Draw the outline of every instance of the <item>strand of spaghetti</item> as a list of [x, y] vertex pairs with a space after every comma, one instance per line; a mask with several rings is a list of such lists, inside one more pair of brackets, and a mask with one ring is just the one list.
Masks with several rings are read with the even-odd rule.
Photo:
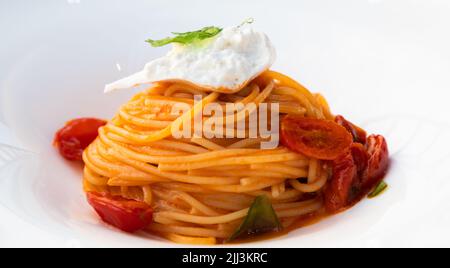
[[274, 198], [278, 197], [280, 194], [279, 187], [278, 189], [278, 184], [274, 184], [276, 185], [272, 185], [271, 188], [271, 193]]
[[331, 112], [330, 107], [328, 103], [325, 98], [321, 94], [317, 93], [315, 95], [317, 101], [322, 108], [323, 113], [324, 113], [326, 118], [329, 119], [333, 119], [334, 117]]
[[100, 186], [92, 184], [86, 179], [83, 179], [83, 191], [88, 192], [108, 192], [108, 189], [104, 186]]
[[186, 222], [207, 225], [225, 223], [239, 219], [240, 219], [246, 216], [248, 212], [248, 208], [241, 210], [227, 214], [218, 216], [199, 216], [179, 213], [173, 212], [157, 212], [154, 214], [159, 214], [164, 216], [170, 218], [184, 222]]
[[[275, 80], [279, 81], [282, 85], [288, 87], [293, 88], [298, 91], [301, 95], [305, 97], [308, 102], [312, 105], [316, 107], [320, 107], [316, 99], [311, 93], [311, 92], [299, 83], [296, 81], [287, 76], [275, 71], [273, 71], [269, 70], [260, 75], [263, 79], [268, 78], [271, 80]], [[318, 110], [319, 114], [315, 114], [320, 118], [323, 118], [323, 115], [321, 110], [322, 109]], [[277, 94], [281, 94], [279, 93], [274, 93]]]
[[194, 105], [194, 101], [189, 99], [180, 98], [169, 96], [149, 95], [145, 95], [144, 103], [146, 107], [153, 106], [158, 106], [163, 107], [167, 105], [174, 105], [178, 103], [185, 103], [190, 105]]
[[308, 183], [311, 183], [317, 180], [317, 173], [318, 163], [317, 159], [315, 159], [311, 158], [309, 162], [309, 168], [307, 177], [308, 181]]
[[163, 233], [172, 233], [190, 236], [197, 237], [205, 237], [228, 238], [231, 234], [222, 230], [218, 230], [206, 228], [194, 227], [177, 226], [171, 225], [167, 225], [155, 223], [149, 226], [148, 229], [151, 231]]
[[239, 122], [247, 118], [247, 115], [250, 114], [256, 110], [258, 105], [268, 97], [274, 88], [274, 85], [271, 81], [266, 87], [253, 101], [254, 102], [250, 103], [254, 105], [244, 105], [245, 108], [241, 111], [240, 111], [235, 114], [233, 114], [222, 117], [222, 122], [228, 122], [230, 121], [235, 122]]
[[153, 215], [153, 223], [162, 224], [170, 226], [174, 226], [183, 227], [191, 225], [191, 224], [186, 223], [171, 219], [165, 217], [157, 214], [155, 215]]
[[158, 178], [152, 179], [153, 180], [148, 179], [144, 179], [126, 178], [117, 177], [113, 177], [108, 180], [107, 185], [110, 186], [146, 186], [153, 183], [166, 181], [168, 180], [162, 180]]
[[279, 112], [282, 114], [290, 114], [300, 116], [302, 116], [306, 114], [306, 109], [302, 107], [294, 106], [283, 104], [280, 103], [279, 106]]
[[203, 245], [213, 245], [217, 243], [216, 238], [214, 237], [196, 237], [184, 236], [173, 233], [164, 233], [163, 236], [164, 236], [168, 239], [176, 243], [182, 244]]
[[107, 185], [108, 179], [109, 178], [104, 177], [92, 172], [89, 168], [85, 166], [84, 169], [84, 175], [85, 179], [89, 181], [90, 183], [94, 185], [103, 186]]
[[286, 190], [286, 186], [285, 182], [280, 183], [280, 187], [279, 185], [280, 190], [280, 194], [283, 194]]
[[191, 93], [193, 95], [200, 95], [204, 96], [206, 95], [204, 91], [201, 91], [196, 89], [189, 85], [185, 84], [177, 84], [177, 83], [170, 86], [165, 90], [164, 95], [165, 96], [170, 96], [174, 93], [179, 91]]
[[243, 186], [247, 186], [258, 185], [266, 181], [269, 183], [273, 183], [269, 185], [272, 186], [277, 184], [273, 182], [275, 180], [278, 182], [284, 181], [285, 179], [284, 177], [276, 178], [275, 178], [271, 176], [263, 176], [261, 177], [245, 177], [240, 179], [240, 185]]
[[273, 91], [277, 94], [282, 94], [289, 95], [297, 99], [306, 110], [306, 115], [309, 117], [321, 118], [323, 117], [317, 110], [302, 93], [298, 92], [296, 89], [288, 87], [278, 87]]
[[[305, 169], [302, 169], [285, 165], [283, 164], [265, 163], [263, 164], [252, 164], [251, 163], [250, 168], [254, 170], [260, 170], [272, 172], [278, 172], [282, 174], [285, 174], [287, 178], [299, 178], [306, 177], [308, 173]], [[299, 162], [302, 161], [306, 161], [304, 160], [298, 160]]]
[[203, 187], [220, 192], [244, 193], [260, 190], [271, 186], [285, 180], [283, 177], [283, 179], [273, 178], [260, 178], [256, 183], [244, 185], [220, 185], [222, 186], [214, 185], [206, 185]]
[[167, 189], [171, 189], [177, 191], [181, 191], [193, 193], [210, 193], [214, 192], [209, 189], [205, 188], [200, 185], [191, 184], [175, 182], [166, 182], [168, 183], [156, 184], [156, 185]]
[[245, 105], [246, 104], [253, 102], [257, 97], [260, 91], [259, 87], [257, 85], [253, 84], [250, 86], [251, 90], [250, 94], [245, 97], [245, 98], [238, 100], [235, 101], [235, 103], [241, 103]]
[[291, 186], [299, 191], [306, 193], [316, 192], [317, 191], [323, 187], [326, 184], [327, 180], [327, 176], [324, 174], [322, 174], [322, 175], [318, 177], [316, 181], [312, 182], [313, 183], [303, 184], [301, 183], [296, 180], [289, 180], [289, 182]]
[[295, 98], [294, 98], [291, 96], [287, 95], [271, 94], [267, 99], [268, 101], [279, 102], [295, 102]]
[[139, 118], [135, 116], [129, 114], [122, 110], [120, 111], [119, 112], [119, 116], [120, 116], [122, 120], [126, 121], [127, 123], [136, 124], [134, 125], [150, 128], [162, 129], [170, 125], [172, 123], [169, 121], [164, 121], [154, 120]]
[[[190, 154], [186, 152], [170, 150], [157, 148], [149, 146], [137, 146], [120, 143], [117, 143], [118, 144], [117, 145], [126, 149], [128, 149], [134, 152], [142, 155], [159, 156], [165, 156], [163, 157], [172, 156], [186, 156]], [[112, 142], [106, 135], [101, 138], [101, 139], [103, 143], [108, 144], [109, 147], [111, 145], [110, 144], [117, 144]], [[109, 139], [108, 143], [104, 140]]]
[[191, 208], [188, 204], [181, 200], [175, 198], [171, 195], [172, 191], [163, 191], [155, 190], [154, 192], [155, 196], [159, 199], [155, 204], [156, 211], [169, 211], [183, 213], [188, 213], [188, 211], [192, 209]]
[[158, 167], [161, 171], [178, 171], [204, 168], [213, 166], [228, 165], [249, 165], [255, 163], [265, 163], [278, 162], [303, 159], [303, 157], [295, 153], [286, 153], [282, 154], [275, 154], [252, 156], [248, 156], [228, 158], [199, 162], [190, 163], [170, 164], [161, 163]]
[[124, 138], [129, 142], [131, 141], [135, 144], [147, 144], [152, 142], [155, 141], [163, 139], [169, 136], [171, 133], [170, 125], [167, 127], [159, 131], [155, 131], [154, 133], [149, 135], [145, 135], [133, 133], [123, 128], [118, 127], [114, 125], [108, 124], [106, 127], [109, 131], [123, 137]]
[[308, 167], [309, 163], [309, 161], [299, 161], [296, 160], [292, 161], [287, 161], [282, 164], [293, 167], [301, 168]]
[[123, 187], [118, 187], [121, 191], [120, 195], [128, 199], [135, 200], [144, 201], [145, 195], [145, 194], [143, 191], [142, 187], [135, 187], [121, 186]]
[[191, 93], [185, 93], [181, 92], [179, 93], [175, 93], [171, 95], [171, 96], [179, 98], [189, 99], [194, 100], [194, 95]]
[[168, 136], [176, 131], [179, 131], [181, 126], [185, 121], [190, 122], [195, 117], [197, 112], [203, 112], [203, 108], [208, 104], [214, 101], [219, 97], [219, 93], [215, 92], [214, 92], [209, 95], [198, 102], [188, 111], [174, 121], [168, 129], [170, 130], [170, 134], [166, 136]]
[[238, 141], [232, 144], [227, 147], [228, 149], [241, 148], [246, 148], [255, 145], [259, 144], [263, 141], [267, 141], [267, 139], [257, 138], [249, 138]]
[[291, 189], [293, 190], [288, 190], [281, 194], [276, 198], [272, 197], [270, 193], [266, 191], [261, 190], [257, 190], [248, 192], [245, 193], [252, 196], [254, 196], [265, 195], [270, 198], [273, 202], [289, 202], [289, 200], [293, 200], [297, 201], [304, 194], [296, 189]]
[[242, 169], [244, 168], [249, 169], [249, 166], [247, 165], [225, 165], [223, 166], [216, 166], [208, 168], [203, 169], [201, 170], [208, 171], [213, 171], [217, 172], [233, 170], [237, 170]]
[[191, 143], [192, 142], [201, 146], [209, 150], [215, 151], [220, 150], [226, 149], [225, 148], [213, 142], [203, 138], [195, 138], [195, 137], [191, 139]]
[[[243, 206], [241, 209], [249, 207], [254, 200], [255, 199], [251, 196], [245, 194], [231, 193], [227, 193], [215, 192], [213, 193], [193, 193], [194, 196], [199, 200], [203, 202], [205, 202], [209, 200], [214, 200], [231, 203], [239, 204]], [[240, 209], [236, 209], [236, 210], [240, 210]]]
[[217, 199], [205, 197], [199, 197], [201, 201], [208, 205], [213, 207], [231, 211], [241, 210], [250, 206], [253, 199], [251, 199], [248, 203], [234, 202], [235, 201], [231, 199], [234, 197], [230, 195], [228, 199]]
[[197, 209], [199, 211], [205, 215], [210, 216], [215, 216], [219, 215], [219, 213], [213, 209], [200, 202], [190, 195], [186, 193], [182, 192], [178, 192], [176, 193], [175, 194], [175, 198], [179, 198], [186, 202], [187, 203], [192, 207]]

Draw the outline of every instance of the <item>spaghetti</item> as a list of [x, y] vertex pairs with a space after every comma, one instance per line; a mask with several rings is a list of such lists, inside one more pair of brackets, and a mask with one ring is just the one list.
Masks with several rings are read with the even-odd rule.
[[[327, 120], [335, 120], [325, 100], [320, 94], [313, 94], [292, 79], [273, 71], [266, 71], [234, 95], [205, 91], [198, 87], [181, 83], [159, 83], [147, 90], [138, 94], [121, 107], [117, 115], [106, 125], [99, 129], [99, 137], [84, 151], [84, 189], [88, 192], [98, 192], [144, 202], [154, 209], [153, 221], [148, 227], [149, 231], [177, 242], [212, 244], [230, 237], [247, 213], [252, 202], [256, 196], [265, 195], [270, 199], [283, 227], [288, 227], [297, 219], [323, 209], [322, 191], [330, 176], [326, 162], [290, 150], [282, 145], [270, 150], [260, 150], [261, 138], [208, 139], [204, 138], [174, 139], [171, 134], [175, 128], [179, 128], [183, 120], [189, 120], [187, 115], [194, 115], [195, 105], [202, 106], [214, 102], [224, 105], [228, 103], [250, 103], [275, 102], [279, 104], [281, 117], [288, 115]], [[187, 104], [192, 109], [178, 117], [170, 113], [172, 107], [178, 103]], [[194, 95], [204, 95], [203, 101], [194, 105]], [[305, 178], [307, 183], [300, 183], [297, 178]], [[238, 112], [233, 116], [246, 118]]]

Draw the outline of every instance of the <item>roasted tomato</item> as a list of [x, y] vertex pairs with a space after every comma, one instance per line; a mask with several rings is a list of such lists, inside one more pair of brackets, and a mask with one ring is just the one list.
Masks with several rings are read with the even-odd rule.
[[327, 211], [331, 213], [335, 213], [347, 208], [355, 203], [365, 196], [370, 190], [382, 180], [386, 173], [389, 165], [389, 160], [387, 144], [384, 138], [378, 135], [373, 135], [368, 137], [367, 143], [366, 147], [359, 143], [353, 143], [348, 153], [331, 162], [332, 170], [332, 175], [330, 180], [324, 191], [324, 200]]
[[345, 128], [332, 121], [291, 116], [286, 116], [281, 123], [281, 143], [291, 150], [305, 155], [309, 157], [324, 160], [333, 160], [337, 158], [349, 149], [352, 143], [352, 137]]
[[388, 170], [389, 164], [389, 155], [388, 146], [386, 141], [384, 137], [380, 135], [372, 135], [368, 137], [366, 148], [369, 156], [368, 162], [368, 166], [363, 176], [363, 188], [369, 190], [381, 181], [386, 174]]
[[148, 226], [152, 221], [152, 214], [153, 212], [150, 206], [145, 203], [120, 197], [104, 194], [92, 192], [88, 192], [87, 197], [88, 203], [92, 206], [103, 221], [126, 232], [134, 232], [142, 229]]
[[106, 124], [107, 122], [103, 120], [92, 118], [80, 118], [67, 122], [65, 126], [58, 131], [55, 136], [54, 141], [55, 146], [57, 146], [61, 155], [65, 158], [69, 160], [82, 160], [82, 155], [83, 151], [98, 135], [98, 128]]
[[358, 176], [362, 178], [362, 177], [368, 166], [369, 159], [369, 155], [366, 150], [366, 149], [362, 144], [358, 143], [353, 143], [351, 147], [351, 153], [355, 164], [357, 168]]
[[361, 143], [361, 144], [365, 145], [367, 140], [367, 135], [365, 131], [361, 128], [346, 120], [343, 116], [339, 115], [335, 117], [335, 122], [340, 125], [344, 127], [347, 131], [351, 133], [353, 137], [353, 141], [357, 143]]
[[348, 152], [332, 162], [332, 175], [331, 179], [326, 187], [324, 191], [324, 199], [325, 207], [329, 213], [334, 213], [338, 212], [347, 207], [350, 201], [351, 196], [353, 191], [358, 191], [357, 168], [353, 159], [351, 152]]

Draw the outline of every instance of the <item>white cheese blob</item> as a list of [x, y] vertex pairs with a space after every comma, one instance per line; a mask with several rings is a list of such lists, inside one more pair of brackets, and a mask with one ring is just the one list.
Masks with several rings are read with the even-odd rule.
[[254, 30], [249, 26], [226, 28], [216, 36], [205, 40], [200, 43], [187, 45], [175, 44], [166, 56], [154, 60], [146, 64], [142, 71], [112, 83], [105, 86], [105, 92], [132, 87], [138, 85], [156, 82], [169, 81], [184, 81], [209, 90], [226, 93], [233, 93], [239, 91], [249, 82], [263, 72], [270, 68], [276, 57], [275, 49], [265, 34]]

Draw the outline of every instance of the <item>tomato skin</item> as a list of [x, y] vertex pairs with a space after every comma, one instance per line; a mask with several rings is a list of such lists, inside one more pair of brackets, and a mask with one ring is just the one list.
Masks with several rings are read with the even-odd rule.
[[355, 164], [357, 168], [357, 172], [359, 177], [361, 178], [363, 177], [364, 173], [368, 167], [369, 161], [369, 155], [367, 152], [366, 147], [359, 143], [353, 143], [351, 149], [351, 153]]
[[371, 189], [383, 179], [387, 172], [389, 167], [389, 152], [387, 143], [384, 137], [380, 135], [372, 135], [368, 137], [366, 148], [369, 156], [368, 162], [368, 166], [363, 176], [363, 185], [362, 185], [364, 189]]
[[324, 190], [324, 201], [326, 210], [330, 213], [336, 213], [344, 209], [348, 205], [352, 189], [355, 185], [355, 180], [357, 177], [357, 168], [353, 159], [351, 152], [349, 152], [343, 155], [331, 163], [332, 167], [332, 175], [331, 179], [328, 184]]
[[359, 143], [353, 143], [349, 151], [337, 159], [331, 162], [332, 170], [332, 175], [324, 191], [324, 197], [325, 207], [328, 212], [333, 214], [341, 211], [351, 206], [361, 199], [383, 179], [387, 172], [389, 164], [389, 155], [386, 141], [383, 136], [377, 135], [368, 136], [366, 147]]
[[72, 120], [66, 123], [66, 125], [62, 128], [55, 134], [54, 141], [55, 146], [59, 149], [60, 154], [65, 158], [72, 161], [82, 161], [82, 155], [83, 151], [98, 135], [98, 128], [99, 128], [107, 123], [106, 121], [94, 118], [80, 118], [78, 119]]
[[363, 191], [362, 180], [364, 174], [368, 166], [369, 156], [364, 146], [359, 143], [353, 143], [349, 151], [345, 154], [332, 162], [332, 177], [324, 193], [325, 205], [328, 212], [332, 213], [336, 213], [350, 206], [357, 201], [361, 199], [366, 192]]
[[92, 192], [87, 192], [87, 199], [90, 205], [92, 206], [103, 221], [123, 231], [132, 233], [147, 227], [152, 221], [153, 211], [150, 206], [145, 203], [120, 197], [108, 195], [108, 194]]
[[343, 127], [352, 134], [354, 142], [359, 143], [365, 145], [367, 140], [367, 135], [366, 131], [347, 120], [343, 117], [343, 116], [339, 115], [335, 117], [335, 122]]
[[336, 159], [350, 148], [352, 141], [352, 137], [345, 128], [329, 120], [325, 120], [299, 117], [295, 116], [287, 116], [282, 119], [280, 132], [282, 144], [291, 150], [312, 158], [323, 160], [332, 160]]

